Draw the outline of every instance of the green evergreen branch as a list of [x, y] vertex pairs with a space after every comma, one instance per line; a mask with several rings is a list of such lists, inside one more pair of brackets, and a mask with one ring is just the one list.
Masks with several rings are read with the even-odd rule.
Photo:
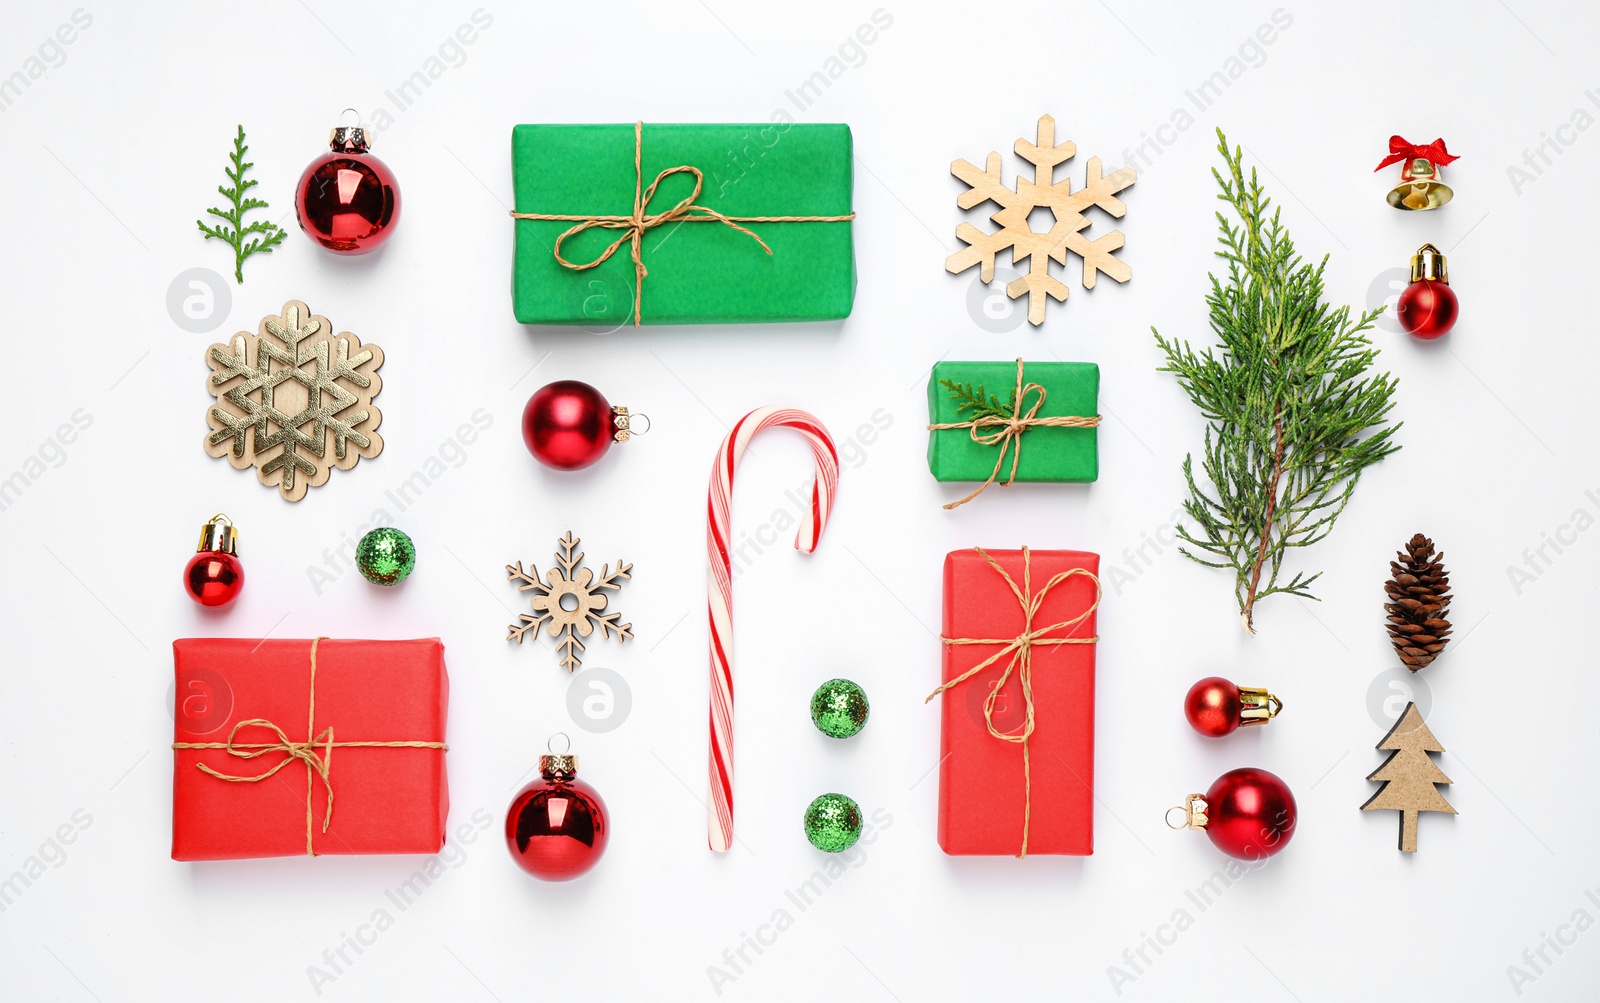
[[1252, 634], [1254, 605], [1269, 595], [1286, 594], [1315, 599], [1309, 588], [1321, 574], [1296, 572], [1284, 580], [1284, 561], [1291, 548], [1306, 548], [1326, 538], [1350, 500], [1362, 470], [1401, 448], [1391, 440], [1401, 424], [1388, 422], [1397, 381], [1386, 372], [1372, 372], [1378, 353], [1366, 335], [1383, 308], [1353, 318], [1347, 305], [1333, 309], [1323, 301], [1326, 255], [1315, 267], [1303, 261], [1253, 169], [1247, 182], [1242, 171], [1242, 148], [1231, 148], [1218, 129], [1219, 149], [1228, 170], [1212, 172], [1234, 217], [1217, 211], [1221, 249], [1215, 255], [1227, 263], [1226, 283], [1213, 274], [1207, 299], [1210, 326], [1221, 344], [1201, 351], [1152, 330], [1166, 361], [1159, 371], [1172, 372], [1208, 424], [1197, 470], [1193, 454], [1184, 459], [1187, 522], [1178, 528], [1182, 554], [1203, 565], [1233, 571], [1242, 625]]
[[1016, 407], [1014, 390], [1010, 406], [1003, 404], [998, 397], [987, 393], [983, 385], [979, 384], [975, 390], [971, 382], [958, 383], [948, 378], [943, 378], [939, 382], [949, 393], [950, 398], [957, 402], [957, 414], [970, 413], [974, 418], [991, 416], [1008, 419], [1014, 416]]
[[[242, 284], [242, 263], [253, 253], [268, 253], [285, 239], [286, 233], [273, 222], [257, 220], [244, 225], [243, 216], [248, 211], [267, 208], [269, 203], [258, 198], [244, 196], [249, 189], [260, 183], [254, 179], [246, 179], [245, 174], [255, 165], [243, 159], [249, 147], [245, 144], [245, 132], [240, 124], [235, 140], [233, 153], [229, 156], [232, 167], [224, 170], [233, 186], [219, 186], [217, 190], [233, 207], [226, 210], [215, 207], [208, 208], [205, 212], [229, 225], [208, 225], [202, 220], [197, 220], [197, 226], [207, 239], [220, 239], [235, 249], [235, 282]], [[247, 242], [243, 239], [250, 234], [263, 234], [260, 238]]]

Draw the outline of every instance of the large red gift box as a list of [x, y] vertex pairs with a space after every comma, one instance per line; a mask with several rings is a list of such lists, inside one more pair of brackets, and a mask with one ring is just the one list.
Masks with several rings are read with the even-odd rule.
[[444, 741], [449, 693], [442, 644], [438, 638], [399, 641], [193, 638], [175, 640], [173, 859], [206, 860], [313, 854], [435, 853], [443, 847], [448, 804]]
[[[944, 564], [942, 700], [938, 837], [941, 848], [950, 855], [1093, 854], [1093, 813], [1095, 612], [1099, 599], [1098, 554], [1055, 550], [985, 551], [975, 548], [949, 553]], [[1033, 731], [1028, 732], [1028, 688], [1031, 688]]]

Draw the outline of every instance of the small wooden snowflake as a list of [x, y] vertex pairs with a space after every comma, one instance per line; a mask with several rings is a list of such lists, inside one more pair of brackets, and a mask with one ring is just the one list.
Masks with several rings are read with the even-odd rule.
[[580, 566], [585, 558], [582, 552], [575, 552], [580, 541], [568, 531], [558, 544], [561, 549], [555, 556], [558, 567], [551, 567], [542, 580], [535, 564], [525, 572], [520, 561], [513, 565], [506, 565], [508, 580], [518, 583], [518, 591], [534, 591], [531, 602], [534, 615], [520, 614], [518, 623], [510, 625], [507, 639], [521, 643], [525, 634], [545, 625], [550, 638], [559, 638], [556, 647], [562, 656], [559, 664], [574, 672], [581, 664], [580, 653], [586, 650], [581, 638], [590, 637], [598, 627], [602, 637], [615, 635], [620, 644], [632, 637], [631, 623], [620, 623], [621, 612], [605, 613], [609, 600], [604, 590], [620, 590], [622, 581], [630, 579], [632, 565], [619, 559], [614, 572], [604, 563], [597, 579], [591, 570]]
[[[1070, 287], [1050, 273], [1050, 261], [1064, 266], [1071, 254], [1082, 258], [1082, 286], [1093, 289], [1098, 272], [1122, 283], [1131, 278], [1130, 266], [1114, 255], [1124, 244], [1124, 235], [1116, 229], [1091, 240], [1083, 232], [1092, 225], [1086, 211], [1094, 207], [1117, 219], [1123, 217], [1127, 208], [1116, 195], [1136, 182], [1136, 172], [1128, 166], [1104, 175], [1101, 160], [1094, 156], [1087, 161], [1085, 186], [1074, 192], [1071, 179], [1054, 180], [1054, 170], [1077, 154], [1073, 141], [1055, 142], [1055, 120], [1046, 114], [1038, 120], [1036, 143], [1019, 137], [1014, 146], [1016, 154], [1035, 167], [1033, 180], [1018, 174], [1014, 188], [1003, 184], [1001, 155], [990, 151], [983, 169], [962, 158], [952, 163], [951, 172], [970, 189], [958, 196], [958, 206], [965, 211], [990, 201], [1000, 208], [989, 217], [1000, 229], [989, 233], [967, 223], [959, 224], [956, 237], [968, 246], [947, 257], [946, 271], [957, 274], [977, 265], [982, 284], [993, 282], [996, 256], [1010, 249], [1016, 268], [1028, 261], [1028, 271], [1008, 284], [1005, 291], [1013, 300], [1028, 296], [1028, 321], [1036, 327], [1044, 323], [1047, 298], [1065, 303]], [[1050, 209], [1052, 223], [1046, 231], [1034, 231], [1029, 219], [1034, 209]]]

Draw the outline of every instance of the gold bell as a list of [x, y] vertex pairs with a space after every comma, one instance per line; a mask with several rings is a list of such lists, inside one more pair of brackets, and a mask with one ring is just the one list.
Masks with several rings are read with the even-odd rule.
[[1396, 164], [1401, 164], [1401, 180], [1385, 195], [1388, 204], [1398, 209], [1409, 211], [1429, 210], [1440, 207], [1452, 199], [1454, 191], [1442, 182], [1441, 167], [1459, 158], [1448, 153], [1443, 140], [1439, 138], [1427, 145], [1412, 144], [1397, 135], [1390, 139], [1390, 155], [1381, 162], [1377, 169]]

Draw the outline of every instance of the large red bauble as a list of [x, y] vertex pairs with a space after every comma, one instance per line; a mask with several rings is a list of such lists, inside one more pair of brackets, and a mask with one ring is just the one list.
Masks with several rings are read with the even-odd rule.
[[505, 835], [512, 857], [524, 871], [543, 880], [562, 881], [578, 877], [592, 868], [604, 853], [609, 834], [609, 825], [604, 802], [595, 789], [579, 778], [547, 775], [525, 786], [514, 799], [506, 817]]
[[326, 153], [312, 162], [303, 173], [296, 191], [296, 212], [302, 230], [323, 247], [336, 253], [353, 255], [370, 252], [384, 243], [392, 232], [400, 214], [400, 193], [394, 174], [381, 160], [369, 153], [341, 152]]
[[534, 393], [525, 406], [522, 418], [522, 428], [525, 444], [534, 457], [547, 466], [562, 470], [582, 469], [598, 461], [613, 443], [615, 420], [611, 406], [596, 388], [580, 381], [564, 380], [546, 385]]
[[243, 565], [235, 555], [218, 551], [203, 551], [194, 554], [185, 568], [184, 581], [188, 593], [200, 605], [213, 608], [226, 606], [237, 598], [244, 581]]
[[1283, 780], [1268, 771], [1255, 768], [1240, 768], [1225, 773], [1215, 781], [1205, 795], [1208, 819], [1204, 830], [1218, 848], [1233, 857], [1248, 860], [1262, 859], [1280, 851], [1292, 837], [1297, 818], [1297, 807], [1293, 795]]
[[1457, 318], [1459, 303], [1449, 283], [1436, 279], [1421, 279], [1410, 284], [1399, 297], [1396, 310], [1399, 322], [1406, 331], [1419, 339], [1430, 340], [1442, 336], [1452, 328]]
[[1240, 728], [1242, 707], [1239, 687], [1228, 680], [1215, 676], [1201, 679], [1189, 690], [1184, 702], [1184, 710], [1187, 720], [1198, 732], [1209, 737], [1222, 737]]

